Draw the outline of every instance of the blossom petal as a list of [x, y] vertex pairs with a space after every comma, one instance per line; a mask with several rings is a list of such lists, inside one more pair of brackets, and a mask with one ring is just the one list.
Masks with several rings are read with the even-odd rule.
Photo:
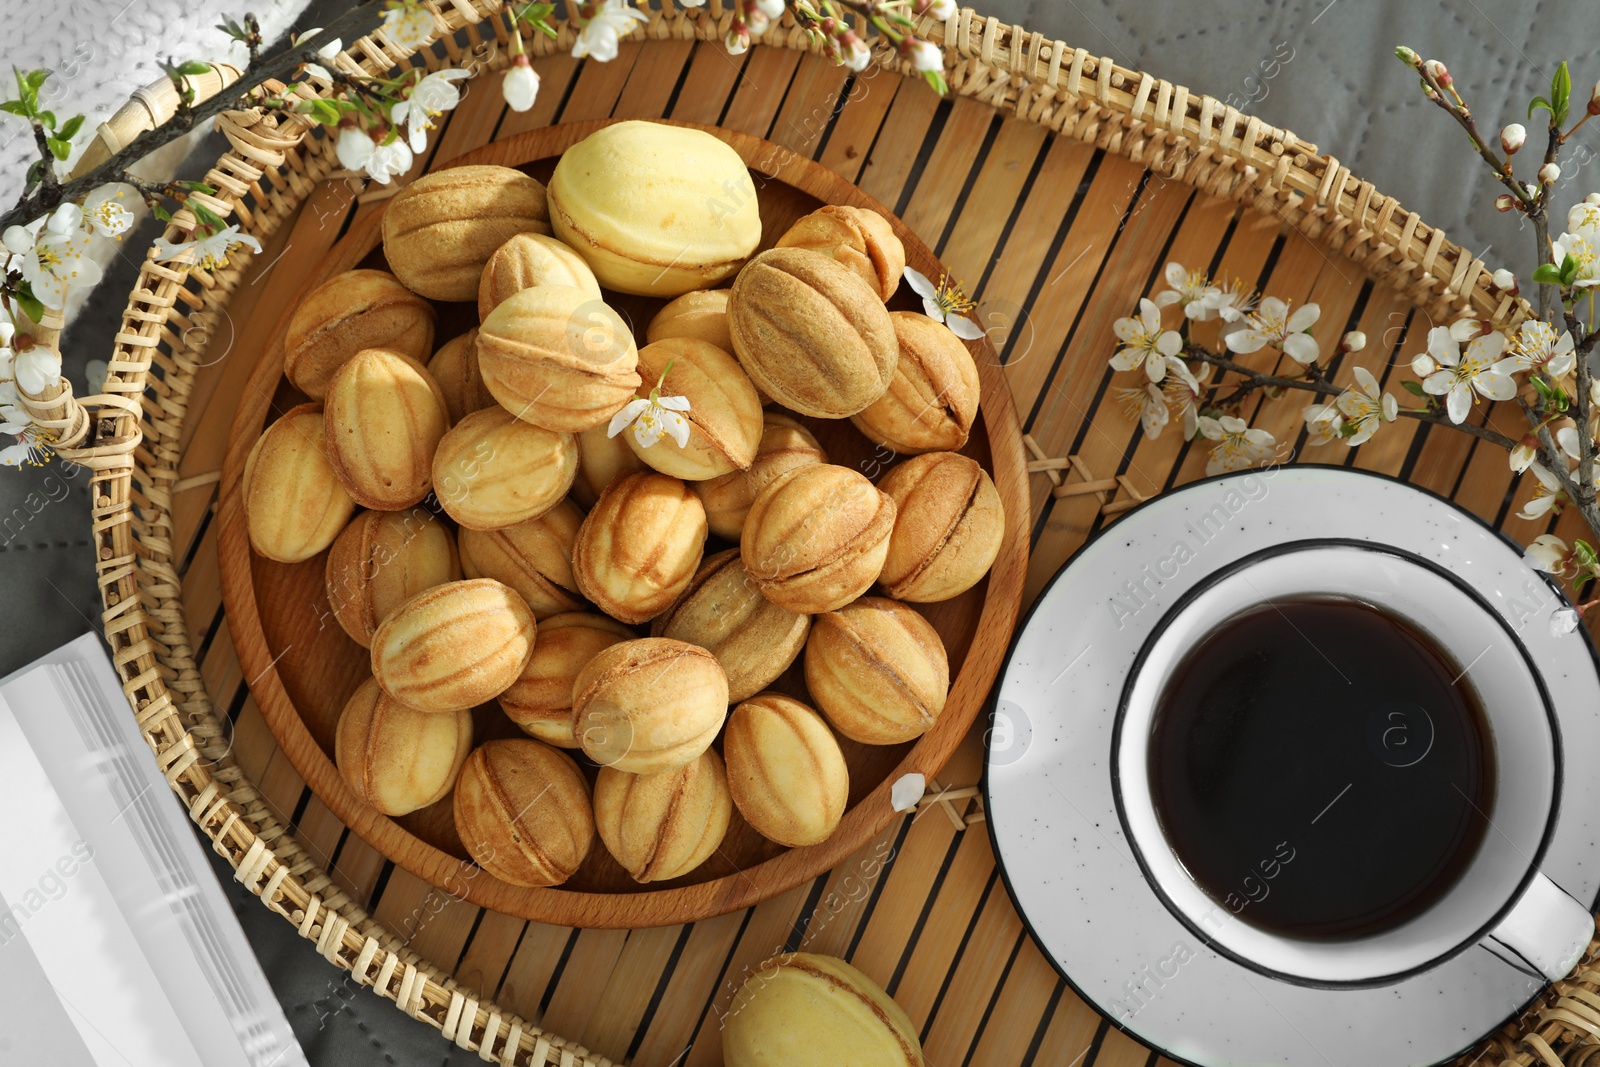
[[1142, 364], [1146, 355], [1143, 350], [1131, 347], [1124, 347], [1117, 350], [1110, 359], [1110, 366], [1116, 371], [1131, 371]]
[[1183, 288], [1187, 278], [1187, 273], [1184, 267], [1175, 260], [1167, 264], [1164, 270], [1164, 277], [1167, 284], [1175, 290]]
[[913, 268], [908, 266], [904, 271], [903, 276], [910, 285], [914, 292], [926, 300], [931, 299], [937, 295], [937, 286], [925, 275]]
[[1170, 357], [1178, 355], [1183, 349], [1182, 338], [1178, 332], [1168, 330], [1158, 335], [1155, 346], [1157, 352], [1163, 356]]
[[1319, 345], [1311, 335], [1304, 333], [1294, 333], [1283, 340], [1282, 351], [1301, 364], [1308, 364], [1316, 360], [1320, 353]]
[[13, 467], [20, 466], [26, 463], [30, 458], [32, 450], [28, 444], [18, 443], [0, 450], [0, 466]]
[[1460, 348], [1447, 327], [1433, 327], [1428, 334], [1427, 352], [1439, 364], [1447, 367], [1456, 365], [1460, 359]]
[[1369, 370], [1364, 367], [1356, 366], [1353, 370], [1353, 375], [1361, 391], [1374, 398], [1378, 396], [1380, 388], [1379, 383]]
[[975, 340], [985, 336], [985, 331], [975, 322], [969, 318], [955, 315], [950, 315], [945, 318], [945, 323], [956, 336], [964, 340]]
[[1459, 424], [1464, 421], [1472, 406], [1471, 390], [1464, 385], [1456, 385], [1451, 388], [1448, 394], [1447, 403], [1448, 414], [1452, 422]]
[[1320, 316], [1320, 306], [1315, 303], [1307, 303], [1294, 311], [1287, 320], [1286, 332], [1290, 334], [1299, 334], [1315, 324]]
[[1136, 339], [1142, 332], [1142, 326], [1138, 319], [1130, 317], [1116, 319], [1113, 324], [1113, 333], [1121, 341], [1130, 342]]
[[690, 423], [681, 415], [674, 411], [662, 413], [661, 421], [666, 433], [682, 448], [687, 446], [690, 433]]
[[1265, 334], [1253, 328], [1246, 328], [1228, 334], [1225, 340], [1228, 348], [1236, 353], [1245, 354], [1256, 352], [1266, 345], [1271, 339]]
[[631, 401], [612, 416], [607, 431], [607, 437], [615, 437], [649, 407], [649, 401], [645, 399], [636, 399]]
[[1498, 401], [1512, 400], [1517, 394], [1517, 386], [1514, 380], [1506, 375], [1494, 373], [1492, 369], [1473, 377], [1472, 382], [1478, 392], [1487, 398]]
[[1447, 395], [1454, 387], [1454, 376], [1447, 370], [1439, 370], [1427, 376], [1422, 383], [1422, 387], [1426, 393], [1434, 395]]
[[656, 401], [659, 407], [676, 412], [685, 412], [690, 410], [690, 400], [684, 396], [659, 396]]

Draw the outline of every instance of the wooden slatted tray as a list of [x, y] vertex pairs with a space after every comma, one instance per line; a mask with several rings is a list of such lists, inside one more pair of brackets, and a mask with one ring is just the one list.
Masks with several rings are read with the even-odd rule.
[[[637, 930], [570, 929], [529, 922], [451, 898], [383, 858], [317, 799], [274, 740], [246, 684], [219, 599], [215, 478], [234, 413], [250, 385], [264, 338], [243, 328], [258, 308], [285, 306], [302, 284], [283, 256], [301, 246], [325, 247], [373, 211], [382, 195], [338, 178], [325, 150], [283, 164], [287, 176], [255, 187], [256, 202], [274, 203], [264, 252], [226, 281], [233, 295], [220, 310], [154, 271], [138, 322], [119, 339], [124, 367], [159, 365], [177, 425], [149, 415], [160, 470], [128, 491], [126, 473], [100, 472], [99, 530], [126, 525], [130, 500], [154, 509], [155, 525], [134, 527], [148, 560], [141, 609], [163, 638], [128, 640], [125, 604], [139, 579], [126, 538], [102, 548], [110, 630], [129, 689], [175, 782], [195, 763], [212, 771], [262, 837], [242, 836], [214, 786], [184, 797], [245, 878], [326, 954], [460, 1043], [502, 1042], [511, 1011], [545, 1036], [523, 1039], [517, 1062], [562, 1063], [558, 1033], [589, 1063], [624, 1060], [647, 1067], [706, 1067], [719, 1063], [718, 1021], [747, 969], [785, 948], [843, 955], [883, 984], [919, 1026], [930, 1064], [1127, 1066], [1165, 1062], [1096, 1014], [1068, 988], [1026, 934], [1001, 884], [971, 791], [899, 820], [830, 871], [754, 908], [688, 924]], [[1066, 470], [1033, 476], [1025, 605], [1078, 545], [1128, 503], [1199, 477], [1206, 456], [1173, 433], [1149, 442], [1109, 400], [1112, 323], [1155, 287], [1171, 259], [1321, 306], [1326, 333], [1361, 328], [1372, 342], [1352, 359], [1385, 380], [1453, 308], [1506, 317], [1518, 309], [1489, 293], [1482, 265], [1308, 144], [1183, 89], [964, 11], [942, 30], [955, 62], [951, 100], [881, 65], [855, 77], [812, 53], [788, 24], [740, 58], [714, 44], [726, 11], [718, 0], [686, 15], [671, 5], [610, 64], [579, 62], [560, 52], [571, 40], [531, 42], [544, 86], [532, 112], [506, 112], [490, 73], [432, 139], [428, 156], [441, 159], [542, 126], [614, 116], [682, 119], [767, 138], [838, 173], [893, 209], [980, 298], [980, 314], [1037, 455], [1077, 458]], [[1385, 471], [1449, 496], [1523, 541], [1552, 529], [1570, 536], [1575, 518], [1535, 524], [1514, 516], [1531, 489], [1513, 483], [1504, 455], [1467, 436], [1401, 421], [1356, 451], [1337, 446], [1302, 453], [1301, 460]], [[1538, 1007], [1506, 1028], [1495, 1055], [1524, 1065], [1543, 1055], [1525, 1037], [1564, 1050], [1584, 1032]], [[984, 745], [981, 720], [959, 744], [938, 781], [959, 788], [978, 782]], [[428, 62], [495, 61], [506, 26], [498, 19]], [[1268, 403], [1258, 423], [1303, 448], [1297, 405]], [[496, 2], [451, 4], [452, 26], [499, 8]], [[1600, 975], [1586, 970], [1556, 990], [1594, 996]], [[1509, 433], [1517, 415], [1491, 407], [1473, 415]], [[1073, 494], [1071, 483], [1110, 478], [1117, 489]]]

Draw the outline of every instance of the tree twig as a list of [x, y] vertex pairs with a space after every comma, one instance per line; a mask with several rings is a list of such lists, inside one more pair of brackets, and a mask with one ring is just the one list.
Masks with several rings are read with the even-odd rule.
[[[363, 0], [320, 31], [316, 36], [265, 58], [258, 66], [254, 65], [233, 85], [188, 110], [191, 126], [228, 110], [240, 108], [268, 80], [288, 81], [304, 62], [302, 52], [307, 49], [313, 51], [337, 38], [361, 36], [377, 25], [378, 0]], [[25, 224], [50, 212], [62, 202], [74, 200], [108, 181], [126, 180], [128, 168], [157, 148], [188, 132], [178, 122], [169, 122], [146, 131], [83, 176], [59, 183], [49, 162], [45, 165], [46, 177], [31, 195], [25, 196], [0, 217], [0, 231], [12, 225]], [[36, 140], [42, 140], [42, 132], [36, 129]]]
[[[1238, 402], [1255, 390], [1264, 387], [1274, 387], [1311, 392], [1321, 397], [1336, 397], [1345, 392], [1344, 388], [1332, 385], [1324, 378], [1309, 380], [1302, 378], [1289, 378], [1257, 371], [1215, 354], [1206, 349], [1191, 345], [1184, 352], [1189, 358], [1201, 360], [1223, 371], [1240, 375], [1243, 379], [1229, 396], [1215, 403], [1219, 408]], [[1401, 408], [1398, 415], [1432, 425], [1443, 425], [1466, 433], [1509, 450], [1518, 444], [1513, 439], [1489, 428], [1470, 423], [1453, 423], [1443, 412]], [[1214, 388], [1222, 386], [1220, 380]]]

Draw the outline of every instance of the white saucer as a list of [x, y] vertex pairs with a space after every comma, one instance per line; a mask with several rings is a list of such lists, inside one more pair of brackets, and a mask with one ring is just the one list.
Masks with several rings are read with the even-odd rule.
[[[1391, 478], [1343, 469], [1304, 466], [1224, 475], [1163, 494], [1136, 508], [1079, 550], [1045, 590], [1020, 631], [997, 689], [985, 778], [988, 825], [1007, 888], [1032, 934], [1066, 980], [1116, 1025], [1175, 1059], [1201, 1065], [1266, 1064], [1382, 1067], [1439, 1063], [1469, 1048], [1538, 996], [1545, 980], [1476, 945], [1386, 985], [1323, 989], [1270, 976], [1212, 951], [1169, 910], [1144, 877], [1117, 816], [1111, 773], [1113, 729], [1125, 682], [1142, 646], [1174, 603], [1208, 575], [1262, 549], [1294, 541], [1343, 538], [1391, 546], [1439, 564], [1477, 592], [1519, 637], [1548, 691], [1566, 753], [1600, 752], [1600, 660], [1583, 630], [1558, 635], [1549, 620], [1568, 603], [1554, 581], [1526, 564], [1519, 546], [1444, 499]], [[1593, 904], [1600, 889], [1600, 847], [1596, 843], [1600, 777], [1567, 773], [1559, 778], [1558, 811], [1539, 869], [1575, 899]]]

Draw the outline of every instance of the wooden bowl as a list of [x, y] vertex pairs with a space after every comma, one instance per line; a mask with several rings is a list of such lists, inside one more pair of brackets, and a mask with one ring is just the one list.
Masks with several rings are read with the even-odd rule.
[[[863, 746], [841, 738], [851, 777], [850, 804], [835, 834], [819, 845], [789, 850], [763, 839], [736, 814], [719, 852], [694, 872], [673, 881], [640, 886], [597, 842], [579, 873], [561, 887], [536, 889], [506, 884], [470, 862], [454, 830], [449, 799], [397, 820], [374, 811], [349, 790], [332, 762], [334, 725], [348, 697], [370, 675], [368, 653], [349, 639], [331, 614], [324, 588], [325, 553], [299, 564], [282, 564], [257, 556], [249, 547], [240, 489], [245, 456], [268, 422], [304, 399], [283, 376], [283, 336], [294, 307], [285, 307], [235, 416], [222, 475], [219, 544], [222, 590], [229, 625], [245, 676], [267, 723], [295, 768], [334, 814], [388, 858], [428, 882], [475, 904], [539, 922], [588, 927], [641, 927], [688, 922], [756, 904], [814, 877], [857, 851], [895, 817], [889, 799], [891, 784], [906, 773], [936, 774], [970, 727], [988, 695], [1015, 626], [1027, 567], [1029, 507], [1026, 468], [1017, 416], [996, 356], [985, 339], [972, 343], [982, 382], [981, 416], [964, 451], [989, 470], [1006, 508], [1006, 538], [989, 577], [952, 601], [916, 606], [939, 631], [949, 654], [953, 686], [936, 726], [916, 741], [894, 746]], [[840, 176], [780, 146], [736, 132], [701, 126], [739, 151], [757, 183], [766, 249], [800, 217], [826, 202], [871, 208], [889, 218], [906, 248], [907, 264], [936, 279], [943, 272], [930, 250], [883, 206]], [[596, 121], [545, 128], [485, 146], [448, 164], [500, 164], [547, 181], [561, 152], [608, 122]], [[305, 280], [296, 300], [333, 275], [356, 267], [386, 267], [381, 246], [381, 210], [355, 224]], [[900, 458], [868, 442], [848, 421], [805, 420], [834, 461], [877, 480]], [[475, 304], [439, 304], [438, 345], [478, 325]], [[523, 734], [491, 703], [475, 710], [475, 742]], [[605, 299], [631, 321], [637, 335], [664, 301], [607, 293]], [[799, 662], [774, 687], [806, 700]], [[920, 303], [904, 284], [889, 306], [920, 311]], [[713, 537], [706, 554], [724, 546]]]

